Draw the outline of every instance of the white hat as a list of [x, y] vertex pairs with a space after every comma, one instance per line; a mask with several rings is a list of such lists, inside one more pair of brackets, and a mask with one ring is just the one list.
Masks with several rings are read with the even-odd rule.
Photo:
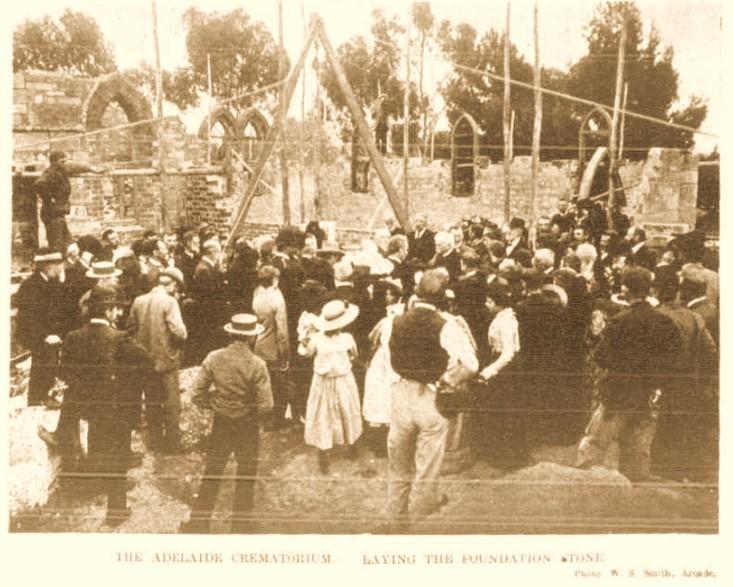
[[320, 330], [326, 332], [336, 330], [346, 326], [355, 320], [359, 313], [359, 307], [353, 304], [346, 304], [343, 300], [337, 299], [329, 302], [324, 305], [320, 314], [317, 320], [317, 325]]
[[230, 322], [223, 327], [226, 332], [240, 336], [256, 336], [260, 334], [264, 331], [264, 327], [258, 323], [256, 316], [251, 314], [235, 314], [230, 320]]
[[116, 277], [122, 274], [121, 270], [117, 269], [113, 263], [109, 261], [100, 261], [96, 262], [92, 262], [91, 267], [85, 274], [86, 278], [101, 279], [113, 277]]

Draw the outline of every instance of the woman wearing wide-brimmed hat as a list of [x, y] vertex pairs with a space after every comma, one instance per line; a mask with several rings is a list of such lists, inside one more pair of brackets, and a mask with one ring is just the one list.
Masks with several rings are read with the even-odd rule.
[[349, 457], [356, 458], [355, 443], [362, 433], [362, 424], [358, 390], [352, 370], [352, 361], [357, 355], [357, 348], [353, 337], [341, 330], [354, 321], [360, 312], [358, 306], [337, 299], [324, 304], [316, 324], [319, 331], [308, 340], [306, 354], [314, 357], [314, 374], [306, 407], [305, 442], [319, 449], [319, 468], [325, 474], [329, 469], [329, 452], [334, 444], [349, 444]]

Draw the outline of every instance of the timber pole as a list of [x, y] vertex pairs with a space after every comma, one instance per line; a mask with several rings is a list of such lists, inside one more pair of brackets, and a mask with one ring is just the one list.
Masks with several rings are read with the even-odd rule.
[[620, 161], [623, 157], [624, 150], [625, 128], [625, 123], [626, 117], [625, 112], [627, 107], [628, 89], [628, 82], [624, 82], [624, 87], [622, 107], [620, 124], [619, 139], [619, 143], [618, 158]]
[[322, 21], [318, 18], [318, 34], [327, 56], [334, 70], [339, 85], [350, 109], [359, 134], [365, 145], [386, 193], [396, 217], [405, 232], [410, 232], [411, 226], [407, 212], [400, 199], [392, 180], [386, 168], [382, 157], [377, 148], [368, 124], [347, 79], [344, 71], [339, 62], [338, 57], [329, 40], [323, 27]]
[[533, 79], [535, 88], [534, 93], [534, 120], [532, 146], [532, 169], [531, 212], [530, 224], [536, 239], [536, 231], [537, 211], [539, 195], [540, 147], [541, 142], [542, 110], [541, 74], [540, 58], [538, 2], [535, 2], [533, 23], [534, 33], [534, 74]]
[[[282, 201], [283, 223], [287, 225], [291, 224], [291, 216], [289, 192], [289, 175], [286, 151], [286, 125], [288, 105], [285, 100], [285, 87], [281, 85], [279, 93], [280, 103], [279, 108], [279, 112], [281, 131], [280, 151], [279, 155], [280, 161], [282, 189]], [[286, 62], [286, 55], [284, 43], [283, 7], [282, 0], [278, 0], [278, 23], [279, 45], [278, 74], [278, 79], [284, 79], [287, 67]]]
[[509, 1], [507, 1], [506, 10], [506, 20], [504, 42], [504, 79], [503, 112], [504, 154], [504, 164], [503, 168], [504, 182], [504, 219], [507, 224], [510, 221], [511, 211], [511, 172], [512, 148], [511, 125], [511, 101], [510, 78], [510, 20], [511, 14]]
[[617, 197], [614, 182], [617, 166], [617, 132], [621, 99], [622, 98], [626, 43], [627, 35], [627, 24], [626, 17], [624, 17], [620, 36], [616, 77], [614, 104], [612, 122], [610, 131], [609, 148], [608, 184], [609, 194], [607, 209], [608, 226], [610, 230], [615, 230], [614, 213], [616, 207]]
[[[272, 153], [275, 144], [282, 131], [282, 116], [278, 113], [265, 138], [262, 150], [255, 165], [245, 194], [232, 226], [226, 245], [228, 248], [244, 224], [259, 183], [262, 177], [267, 162]], [[321, 22], [316, 17], [312, 19], [308, 36], [294, 68], [284, 83], [283, 87], [284, 93], [284, 102], [286, 109], [292, 99], [297, 84], [298, 78], [303, 68], [307, 54], [316, 36], [317, 23]]]
[[[157, 127], [158, 141], [158, 151], [159, 169], [161, 180], [161, 185], [165, 186], [166, 154], [166, 147], [165, 124], [163, 120], [163, 108], [162, 104], [163, 100], [162, 74], [158, 28], [157, 10], [156, 1], [152, 0], [152, 21], [156, 71], [156, 92], [155, 96], [156, 114], [159, 120]], [[167, 190], [163, 189], [163, 193], [161, 201], [161, 221], [165, 229], [170, 228], [170, 220], [168, 217], [168, 204], [166, 195]]]
[[[299, 203], [299, 215], [301, 223], [305, 223], [306, 217], [305, 187], [304, 170], [305, 160], [304, 162], [305, 144], [305, 126], [306, 122], [305, 111], [306, 78], [307, 68], [304, 68], [302, 74], [300, 110], [300, 120], [301, 120], [299, 137], [300, 149], [298, 160], [299, 165], [298, 169], [299, 187], [299, 192], [300, 196]], [[301, 17], [303, 25], [303, 36], [305, 40], [307, 33], [307, 27], [305, 17], [304, 1], [301, 0], [300, 6], [301, 10]]]
[[408, 175], [409, 163], [409, 137], [410, 115], [409, 101], [410, 87], [410, 18], [408, 14], [405, 37], [405, 83], [403, 99], [403, 186], [405, 210], [407, 215], [409, 215], [410, 204], [409, 193], [409, 179]]

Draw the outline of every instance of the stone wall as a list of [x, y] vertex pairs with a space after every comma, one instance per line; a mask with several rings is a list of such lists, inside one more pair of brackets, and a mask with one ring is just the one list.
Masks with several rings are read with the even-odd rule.
[[[142, 124], [127, 132], [75, 137], [53, 145], [69, 152], [73, 160], [106, 166], [111, 172], [72, 179], [72, 210], [68, 222], [73, 233], [96, 232], [109, 224], [132, 234], [144, 229], [160, 229], [206, 222], [223, 231], [228, 230], [248, 185], [249, 175], [234, 158], [222, 166], [206, 165], [206, 141], [187, 134], [179, 117], [166, 117], [152, 125]], [[150, 107], [137, 90], [117, 74], [96, 79], [71, 78], [60, 73], [30, 71], [14, 74], [14, 107], [13, 116], [14, 164], [17, 169], [44, 169], [47, 146], [22, 151], [23, 144], [88, 131], [96, 125], [115, 123], [106, 118], [106, 104], [118, 104], [117, 117], [140, 120], [150, 118]], [[697, 158], [678, 150], [652, 149], [645, 162], [623, 162], [619, 169], [627, 194], [627, 211], [633, 219], [661, 233], [677, 232], [694, 226], [697, 190]], [[500, 222], [504, 215], [504, 178], [502, 163], [488, 163], [478, 168], [474, 196], [452, 197], [450, 161], [437, 161], [425, 166], [415, 158], [409, 168], [410, 215], [424, 211], [435, 226], [451, 223], [467, 215], [480, 214]], [[392, 210], [372, 165], [368, 193], [352, 193], [350, 161], [343, 155], [334, 162], [322, 165], [319, 171], [321, 219], [335, 221], [345, 237], [358, 239], [362, 231], [381, 226]], [[578, 162], [564, 160], [541, 163], [537, 209], [540, 214], [552, 214], [559, 197], [571, 197], [578, 187]], [[271, 227], [283, 222], [279, 167], [274, 156], [265, 169], [262, 183], [247, 215], [251, 226]], [[517, 156], [512, 163], [511, 216], [530, 217], [531, 158]], [[297, 164], [291, 161], [289, 182], [292, 222], [300, 222], [301, 193]], [[304, 182], [305, 220], [315, 218], [316, 170], [306, 166]], [[402, 191], [402, 159], [388, 158], [385, 162], [399, 195]], [[129, 165], [116, 154], [127, 139], [148, 142], [144, 150], [131, 151]], [[13, 198], [29, 198], [27, 182], [15, 182]], [[17, 206], [13, 209], [28, 211], [29, 206]]]

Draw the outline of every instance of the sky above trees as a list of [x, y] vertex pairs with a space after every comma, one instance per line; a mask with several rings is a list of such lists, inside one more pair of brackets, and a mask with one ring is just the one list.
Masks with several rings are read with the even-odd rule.
[[[646, 27], [654, 21], [664, 45], [672, 44], [674, 48], [674, 65], [679, 73], [679, 98], [685, 104], [694, 93], [708, 99], [708, 115], [702, 127], [719, 133], [721, 116], [720, 73], [722, 38], [720, 29], [721, 3], [707, 0], [638, 0], [638, 4]], [[65, 8], [83, 12], [93, 17], [113, 47], [120, 70], [139, 66], [142, 61], [153, 63], [153, 51], [150, 0], [120, 0], [114, 3], [97, 0], [26, 0], [5, 9], [10, 15], [5, 24], [11, 30], [26, 18], [38, 18], [48, 15], [58, 18]], [[331, 0], [284, 0], [286, 46], [292, 63], [297, 56], [303, 39], [302, 4], [306, 14], [317, 12], [323, 16], [332, 43], [338, 45], [360, 33], [369, 38], [370, 10], [379, 7], [405, 21], [411, 2], [402, 0], [350, 2]], [[591, 18], [596, 3], [588, 0], [540, 0], [541, 51], [543, 66], [565, 69], [583, 55], [587, 48], [584, 28]], [[191, 0], [158, 0], [158, 8], [162, 66], [168, 70], [186, 64], [186, 42], [181, 19], [187, 9], [193, 5], [204, 11], [243, 9], [255, 19], [263, 21], [274, 37], [277, 31], [277, 3], [248, 0], [208, 0], [204, 3]], [[438, 20], [449, 19], [455, 24], [469, 22], [481, 35], [489, 29], [503, 30], [505, 2], [481, 0], [431, 0], [432, 10]], [[532, 60], [532, 0], [512, 0], [512, 40], [528, 62]], [[441, 72], [427, 66], [425, 74], [427, 91]], [[712, 148], [715, 139], [698, 140], [698, 149]]]

